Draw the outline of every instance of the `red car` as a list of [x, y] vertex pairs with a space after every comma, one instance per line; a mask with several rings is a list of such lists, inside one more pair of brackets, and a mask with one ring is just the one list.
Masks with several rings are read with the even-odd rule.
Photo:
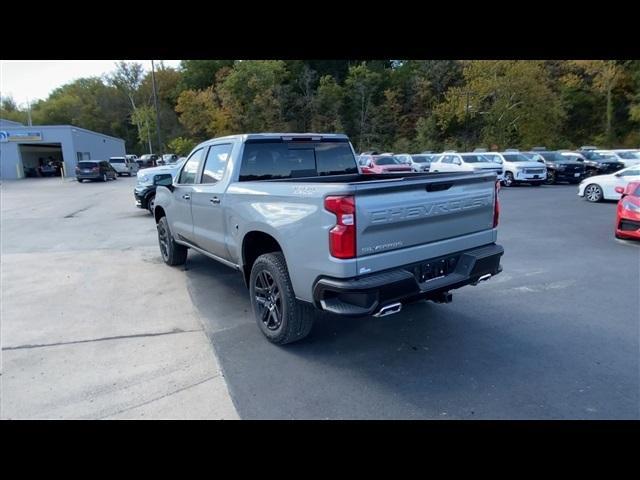
[[636, 181], [630, 183], [625, 187], [616, 187], [615, 191], [621, 195], [617, 208], [617, 212], [615, 234], [616, 238], [632, 239], [636, 239], [640, 240], [640, 182]]
[[410, 164], [403, 163], [395, 157], [390, 155], [362, 155], [359, 160], [361, 171], [364, 174], [377, 174], [394, 173], [411, 172], [412, 169]]

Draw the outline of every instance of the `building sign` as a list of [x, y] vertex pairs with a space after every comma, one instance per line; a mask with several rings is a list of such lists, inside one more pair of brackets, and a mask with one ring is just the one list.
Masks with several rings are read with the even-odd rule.
[[42, 141], [42, 133], [37, 131], [15, 131], [11, 132], [7, 131], [0, 131], [0, 142], [11, 142], [34, 141]]

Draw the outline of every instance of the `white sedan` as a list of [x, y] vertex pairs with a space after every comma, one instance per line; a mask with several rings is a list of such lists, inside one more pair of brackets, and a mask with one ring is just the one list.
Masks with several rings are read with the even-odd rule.
[[615, 187], [626, 187], [630, 181], [640, 181], [640, 165], [634, 165], [620, 170], [613, 174], [593, 176], [585, 178], [579, 185], [577, 194], [590, 202], [598, 202], [602, 200], [619, 200], [621, 195], [615, 191]]

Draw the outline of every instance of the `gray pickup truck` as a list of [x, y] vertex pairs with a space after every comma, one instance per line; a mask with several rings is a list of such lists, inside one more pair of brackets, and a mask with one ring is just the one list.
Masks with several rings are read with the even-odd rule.
[[424, 299], [445, 303], [452, 301], [451, 290], [488, 279], [502, 270], [499, 262], [504, 249], [496, 244], [499, 209], [496, 173], [419, 173], [360, 175], [349, 138], [336, 134], [281, 134], [271, 133], [228, 136], [207, 141], [195, 147], [176, 176], [159, 179], [154, 210], [162, 259], [169, 265], [184, 265], [189, 248], [239, 271], [245, 280], [258, 326], [271, 343], [284, 344], [304, 338], [311, 331], [316, 309], [344, 316], [382, 316], [399, 312], [403, 303]]

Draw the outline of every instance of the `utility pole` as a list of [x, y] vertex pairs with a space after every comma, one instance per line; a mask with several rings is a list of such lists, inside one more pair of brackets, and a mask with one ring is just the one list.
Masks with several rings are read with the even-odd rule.
[[28, 122], [28, 126], [32, 126], [31, 112], [30, 101], [28, 97], [27, 98], [27, 104]]
[[466, 92], [466, 97], [465, 118], [465, 151], [468, 151], [469, 131], [469, 127], [468, 116], [470, 105], [470, 93], [468, 89]]
[[160, 123], [158, 106], [157, 97], [155, 77], [154, 61], [151, 59], [152, 73], [152, 80], [153, 92], [154, 104], [156, 116], [156, 126], [158, 141], [158, 154], [162, 154], [162, 146], [160, 130]]

